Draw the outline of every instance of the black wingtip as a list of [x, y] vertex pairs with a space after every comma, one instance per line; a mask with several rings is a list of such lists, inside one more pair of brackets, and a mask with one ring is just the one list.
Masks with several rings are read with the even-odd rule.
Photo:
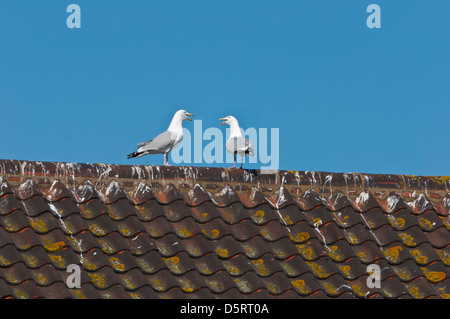
[[133, 153], [126, 155], [127, 160], [128, 159], [136, 157], [138, 154], [138, 152], [133, 152]]

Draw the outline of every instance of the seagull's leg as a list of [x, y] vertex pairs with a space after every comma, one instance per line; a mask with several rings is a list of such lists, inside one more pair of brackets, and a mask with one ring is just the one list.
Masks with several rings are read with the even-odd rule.
[[244, 157], [242, 155], [241, 160], [241, 164], [240, 169], [242, 169], [243, 161], [244, 161]]
[[234, 163], [233, 167], [230, 168], [233, 169], [234, 169], [236, 165], [236, 157], [237, 153], [235, 151], [234, 156]]
[[168, 160], [168, 153], [164, 153], [164, 166], [171, 166], [173, 165], [169, 165]]

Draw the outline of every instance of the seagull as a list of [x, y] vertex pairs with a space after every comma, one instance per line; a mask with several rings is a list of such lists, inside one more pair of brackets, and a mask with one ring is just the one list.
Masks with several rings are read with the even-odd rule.
[[236, 118], [232, 116], [226, 116], [228, 117], [218, 119], [225, 122], [220, 123], [222, 124], [228, 124], [230, 127], [230, 135], [228, 140], [226, 143], [226, 150], [234, 155], [234, 166], [231, 168], [235, 168], [236, 164], [236, 156], [237, 154], [241, 155], [241, 164], [240, 168], [242, 169], [242, 165], [245, 155], [254, 156], [254, 150], [252, 145], [249, 139], [243, 137], [240, 129], [239, 124]]
[[151, 140], [137, 144], [138, 150], [126, 156], [127, 159], [132, 158], [138, 158], [145, 155], [151, 154], [155, 154], [164, 153], [164, 166], [169, 166], [167, 157], [168, 153], [180, 143], [183, 138], [183, 132], [182, 121], [187, 120], [191, 121], [193, 120], [187, 116], [192, 116], [194, 115], [184, 110], [178, 110], [174, 115], [168, 129]]

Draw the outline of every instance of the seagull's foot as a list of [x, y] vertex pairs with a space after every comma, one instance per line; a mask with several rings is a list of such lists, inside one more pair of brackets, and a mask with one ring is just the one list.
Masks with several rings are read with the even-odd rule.
[[164, 166], [169, 166], [170, 167], [174, 165], [169, 164], [164, 164]]

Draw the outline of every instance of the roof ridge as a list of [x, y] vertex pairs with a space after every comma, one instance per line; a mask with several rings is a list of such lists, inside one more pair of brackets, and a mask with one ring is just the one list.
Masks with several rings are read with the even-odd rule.
[[424, 196], [433, 203], [440, 202], [450, 191], [450, 176], [419, 176], [388, 174], [338, 173], [311, 171], [274, 171], [268, 174], [264, 174], [259, 170], [234, 169], [214, 167], [169, 166], [103, 164], [28, 161], [15, 160], [0, 160], [0, 174], [11, 186], [17, 186], [28, 180], [32, 180], [34, 184], [44, 188], [50, 188], [51, 184], [57, 180], [61, 182], [69, 189], [75, 190], [81, 185], [88, 181], [98, 190], [104, 191], [112, 181], [116, 181], [127, 192], [135, 189], [139, 183], [144, 182], [148, 184], [151, 189], [163, 189], [171, 183], [180, 193], [185, 193], [199, 185], [207, 192], [216, 193], [226, 187], [230, 187], [239, 194], [257, 188], [262, 194], [272, 196], [283, 187], [289, 195], [297, 196], [302, 195], [309, 190], [314, 190], [317, 194], [331, 198], [336, 193], [342, 193], [355, 202], [361, 194], [368, 192], [381, 202], [386, 202], [394, 190], [403, 201], [412, 202]]

